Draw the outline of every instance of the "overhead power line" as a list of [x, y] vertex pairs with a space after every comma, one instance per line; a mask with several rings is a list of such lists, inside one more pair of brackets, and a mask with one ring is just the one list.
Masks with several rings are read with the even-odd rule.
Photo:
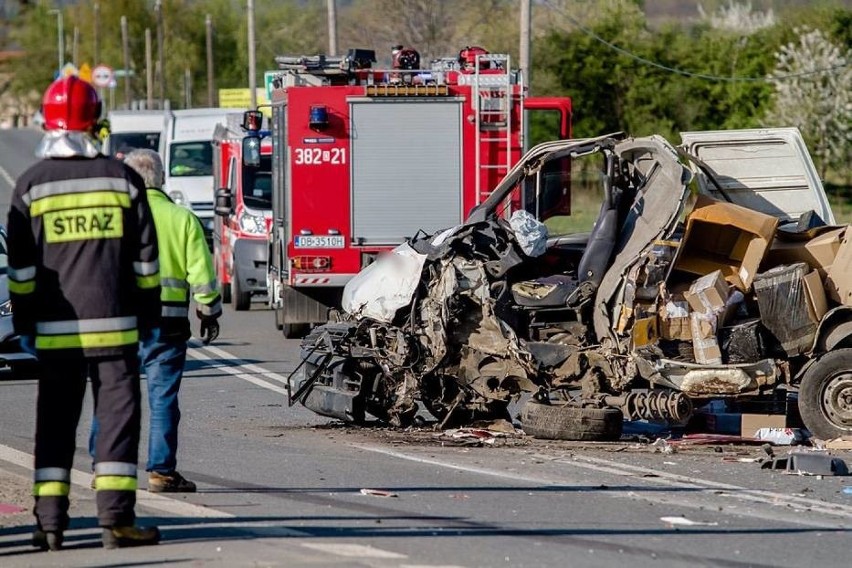
[[563, 16], [575, 27], [581, 32], [616, 52], [642, 64], [654, 67], [672, 73], [688, 77], [703, 79], [713, 81], [744, 82], [772, 82], [832, 72], [848, 67], [849, 62], [829, 67], [797, 73], [767, 77], [731, 76], [722, 76], [693, 72], [668, 66], [658, 62], [645, 58], [606, 40], [587, 27], [582, 24], [563, 9], [553, 4], [548, 0], [543, 3]]

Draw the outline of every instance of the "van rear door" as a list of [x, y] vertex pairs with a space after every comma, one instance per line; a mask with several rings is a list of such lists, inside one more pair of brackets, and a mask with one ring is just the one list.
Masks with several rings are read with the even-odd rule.
[[731, 202], [787, 220], [796, 220], [805, 212], [813, 210], [828, 224], [834, 224], [835, 220], [821, 181], [799, 130], [794, 128], [781, 128], [691, 132], [681, 132], [682, 148], [705, 163], [722, 190], [718, 189], [703, 171], [694, 163], [689, 164], [697, 176], [700, 191], [716, 199]]

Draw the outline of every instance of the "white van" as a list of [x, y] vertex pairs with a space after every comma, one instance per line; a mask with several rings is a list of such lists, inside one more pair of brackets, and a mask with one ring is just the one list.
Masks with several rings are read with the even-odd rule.
[[224, 121], [228, 113], [241, 112], [241, 109], [207, 108], [166, 111], [164, 134], [160, 141], [159, 150], [164, 162], [165, 176], [165, 190], [175, 203], [191, 209], [200, 218], [208, 239], [212, 240], [215, 189], [213, 185], [213, 156], [212, 137], [217, 124]]
[[107, 117], [110, 124], [110, 132], [104, 142], [103, 153], [120, 159], [133, 149], [150, 149], [158, 152], [162, 132], [164, 127], [164, 112], [160, 110], [142, 110], [130, 111], [110, 111]]

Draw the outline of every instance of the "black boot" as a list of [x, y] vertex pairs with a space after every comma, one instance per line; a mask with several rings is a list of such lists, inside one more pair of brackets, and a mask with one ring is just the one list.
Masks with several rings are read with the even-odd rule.
[[153, 545], [157, 544], [160, 539], [160, 530], [156, 527], [123, 526], [119, 527], [103, 528], [102, 541], [104, 548], [111, 549], [130, 547]]
[[62, 549], [63, 542], [64, 538], [63, 531], [45, 531], [39, 528], [34, 531], [32, 538], [32, 545], [41, 550], [46, 550], [57, 551]]

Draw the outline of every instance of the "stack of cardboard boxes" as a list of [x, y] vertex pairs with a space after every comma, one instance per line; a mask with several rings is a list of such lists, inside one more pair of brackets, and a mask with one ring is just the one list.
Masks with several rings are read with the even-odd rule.
[[691, 342], [693, 362], [709, 365], [756, 362], [762, 358], [792, 356], [811, 351], [819, 321], [834, 304], [852, 304], [852, 232], [845, 227], [813, 227], [798, 232], [780, 228], [778, 218], [737, 205], [700, 196], [686, 221], [685, 231], [673, 263], [673, 271], [660, 287], [656, 315], [660, 340], [681, 344], [679, 354], [688, 355], [683, 346]]

